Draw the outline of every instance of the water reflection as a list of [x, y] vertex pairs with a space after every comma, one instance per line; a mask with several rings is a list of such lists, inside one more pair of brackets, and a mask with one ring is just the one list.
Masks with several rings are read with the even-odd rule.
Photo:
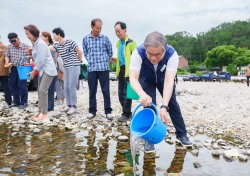
[[180, 146], [176, 145], [175, 148], [176, 148], [174, 156], [172, 161], [168, 169], [167, 170], [167, 175], [172, 175], [173, 173], [178, 174], [180, 175], [183, 169], [183, 166], [187, 150], [185, 147]]
[[[130, 150], [130, 143], [127, 141], [123, 142], [116, 139], [118, 138], [108, 134], [120, 133], [130, 138], [129, 130], [127, 126], [112, 127], [96, 126], [91, 129], [86, 129], [79, 132], [61, 131], [56, 128], [43, 129], [40, 134], [33, 134], [33, 132], [23, 130], [22, 132], [13, 132], [5, 124], [0, 127], [0, 175], [50, 175], [54, 176], [59, 175], [117, 175], [123, 173], [130, 176], [135, 175], [160, 175], [228, 175], [249, 175], [250, 171], [250, 162], [242, 163], [238, 161], [227, 162], [222, 157], [216, 160], [212, 157], [211, 152], [205, 148], [199, 148], [199, 156], [192, 155], [189, 150], [178, 145], [170, 145], [164, 141], [156, 145], [156, 153], [146, 154], [143, 150], [144, 141], [139, 140], [135, 161], [136, 167], [136, 173], [133, 169], [133, 161], [132, 154]], [[193, 163], [198, 162], [203, 166], [199, 168], [194, 168]]]

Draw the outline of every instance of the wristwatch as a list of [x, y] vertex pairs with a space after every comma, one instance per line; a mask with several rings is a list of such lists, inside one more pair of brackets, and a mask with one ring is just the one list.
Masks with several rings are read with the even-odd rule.
[[160, 109], [165, 108], [168, 113], [169, 111], [169, 107], [165, 105], [161, 105]]

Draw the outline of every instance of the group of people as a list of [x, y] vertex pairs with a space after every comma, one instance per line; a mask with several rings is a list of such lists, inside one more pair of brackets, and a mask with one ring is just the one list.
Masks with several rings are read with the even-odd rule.
[[[176, 100], [175, 87], [175, 80], [179, 59], [178, 54], [172, 46], [168, 45], [165, 36], [158, 32], [153, 32], [148, 35], [142, 45], [137, 46], [136, 42], [127, 35], [127, 27], [124, 22], [118, 21], [114, 26], [115, 33], [119, 39], [116, 45], [117, 51], [117, 56], [113, 57], [112, 45], [108, 37], [101, 33], [103, 23], [101, 19], [97, 18], [91, 21], [91, 32], [87, 35], [83, 37], [82, 45], [83, 53], [88, 63], [89, 110], [88, 119], [95, 118], [97, 110], [96, 94], [99, 81], [104, 100], [104, 108], [107, 120], [113, 120], [110, 96], [109, 69], [109, 62], [116, 62], [116, 75], [118, 79], [118, 95], [120, 103], [122, 107], [122, 113], [118, 120], [120, 122], [131, 120], [131, 110], [132, 100], [126, 97], [127, 82], [130, 82], [132, 88], [139, 96], [140, 103], [145, 107], [149, 107], [151, 102], [156, 103], [156, 88], [160, 93], [162, 97], [160, 112], [160, 119], [166, 123], [170, 116], [176, 130], [176, 138], [182, 145], [191, 146], [192, 144], [187, 137], [187, 132], [183, 118], [178, 104]], [[63, 63], [63, 71], [64, 93], [67, 105], [62, 111], [70, 115], [77, 112], [77, 89], [82, 59], [82, 52], [75, 42], [65, 38], [64, 31], [60, 28], [56, 28], [52, 31], [54, 39], [57, 43], [45, 43], [39, 36], [39, 31], [35, 25], [29, 25], [24, 27], [25, 33], [32, 43], [32, 47], [21, 43], [16, 44], [19, 40], [17, 36], [8, 36], [10, 43], [5, 53], [6, 64], [12, 63], [10, 79], [11, 87], [15, 84], [11, 75], [15, 75], [16, 87], [22, 87], [17, 91], [12, 93], [15, 105], [20, 105], [27, 106], [27, 88], [26, 81], [20, 81], [17, 76], [18, 74], [15, 67], [18, 66], [20, 58], [31, 53], [35, 64], [34, 70], [30, 73], [30, 79], [34, 78], [36, 71], [39, 73], [38, 103], [38, 112], [31, 117], [43, 121], [48, 121], [48, 92], [55, 78], [58, 74], [56, 65], [53, 59], [53, 52], [58, 53], [62, 59]], [[144, 148], [146, 152], [150, 152], [154, 151], [154, 145], [146, 141]], [[6, 101], [9, 105], [8, 99], [7, 97]]]
[[[8, 34], [8, 38], [11, 45], [5, 46], [1, 41], [1, 57], [0, 70], [1, 74], [0, 78], [1, 82], [4, 92], [5, 96], [5, 100], [9, 108], [10, 107], [17, 107], [24, 110], [28, 105], [28, 93], [27, 80], [20, 80], [18, 73], [18, 67], [26, 62], [30, 63], [35, 61], [35, 65], [33, 71], [29, 73], [31, 80], [38, 76], [38, 112], [31, 117], [41, 122], [49, 121], [48, 115], [48, 111], [54, 111], [54, 93], [57, 89], [57, 94], [58, 100], [63, 101], [64, 97], [63, 88], [63, 78], [57, 78], [58, 72], [63, 72], [62, 61], [61, 57], [55, 52], [50, 51], [47, 47], [53, 44], [53, 41], [49, 32], [42, 32], [40, 35], [40, 32], [35, 25], [29, 25], [24, 27], [25, 32], [27, 36], [30, 40], [33, 46], [22, 43], [17, 34], [13, 32]], [[12, 95], [13, 97], [13, 102], [12, 99]]]

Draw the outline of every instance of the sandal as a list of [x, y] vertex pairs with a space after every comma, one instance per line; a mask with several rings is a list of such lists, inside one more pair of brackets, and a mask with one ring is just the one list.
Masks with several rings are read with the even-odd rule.
[[40, 113], [38, 112], [32, 116], [31, 119], [35, 119], [39, 117], [40, 115]]
[[37, 122], [41, 122], [47, 118], [48, 114], [44, 114], [40, 115], [37, 119], [36, 118]]

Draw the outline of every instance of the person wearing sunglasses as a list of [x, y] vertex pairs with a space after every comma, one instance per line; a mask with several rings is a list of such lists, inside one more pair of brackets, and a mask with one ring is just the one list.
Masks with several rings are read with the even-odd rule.
[[[178, 55], [174, 48], [168, 44], [166, 39], [163, 34], [157, 32], [153, 32], [148, 34], [143, 44], [141, 45], [132, 53], [130, 65], [130, 82], [133, 89], [140, 97], [139, 102], [145, 107], [149, 107], [151, 102], [156, 103], [156, 90], [157, 88], [162, 97], [161, 107], [159, 112], [160, 118], [165, 124], [170, 117], [173, 124], [176, 130], [176, 141], [180, 142], [184, 146], [192, 146], [192, 144], [187, 137], [187, 132], [185, 124], [181, 112], [179, 105], [176, 99], [175, 88], [175, 83], [174, 81], [177, 70], [179, 59]], [[144, 148], [145, 152], [147, 153], [155, 151], [154, 145], [146, 140]]]
[[20, 80], [18, 74], [17, 67], [18, 65], [19, 67], [21, 58], [28, 55], [29, 54], [27, 51], [29, 47], [30, 49], [30, 45], [21, 42], [16, 33], [10, 33], [9, 32], [8, 37], [10, 43], [7, 48], [5, 52], [5, 67], [9, 67], [11, 64], [11, 72], [9, 76], [10, 78], [10, 82], [11, 92], [13, 96], [13, 106], [15, 106], [21, 109], [27, 108], [28, 104], [28, 93], [27, 80]]

